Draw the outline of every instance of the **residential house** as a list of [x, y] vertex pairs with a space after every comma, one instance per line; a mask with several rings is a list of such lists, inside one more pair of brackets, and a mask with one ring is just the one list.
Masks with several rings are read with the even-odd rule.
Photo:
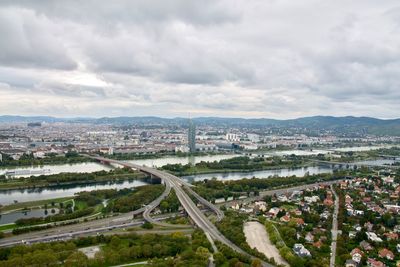
[[322, 244], [321, 240], [319, 240], [317, 241], [312, 244], [314, 248], [315, 247], [318, 248], [318, 249], [322, 247], [323, 243]]
[[319, 196], [310, 196], [312, 197], [305, 196], [304, 199], [304, 201], [310, 204], [312, 203], [316, 203], [316, 202], [320, 201], [320, 200]]
[[385, 248], [384, 248], [380, 250], [379, 251], [379, 257], [389, 259], [387, 260], [392, 260], [394, 259], [394, 255], [393, 252]]
[[296, 255], [300, 257], [311, 257], [311, 255], [310, 251], [305, 248], [303, 244], [295, 244], [293, 248], [293, 250]]
[[398, 238], [398, 234], [394, 232], [387, 232], [389, 233], [384, 233], [384, 236], [386, 236], [387, 240], [397, 240]]
[[357, 262], [356, 262], [351, 259], [347, 260], [346, 259], [345, 266], [346, 267], [356, 267], [358, 266]]
[[351, 257], [352, 255], [352, 260], [358, 263], [360, 263], [363, 255], [363, 252], [358, 248], [354, 248], [350, 253]]
[[324, 205], [329, 207], [332, 206], [333, 206], [334, 202], [332, 199], [328, 198], [326, 198], [323, 202]]
[[287, 214], [283, 216], [280, 218], [281, 223], [282, 222], [286, 222], [286, 223], [290, 221], [290, 219], [291, 219], [289, 214]]
[[368, 251], [372, 251], [373, 249], [373, 248], [369, 242], [368, 244], [368, 242], [364, 240], [360, 242], [360, 246], [363, 250]]
[[303, 219], [301, 218], [293, 218], [293, 219], [296, 223], [297, 226], [303, 226], [305, 223]]
[[368, 258], [367, 262], [367, 266], [372, 267], [385, 267], [385, 264], [383, 262], [370, 258]]
[[266, 215], [267, 215], [268, 217], [275, 218], [281, 209], [278, 207], [274, 207], [272, 208], [268, 211]]
[[377, 233], [371, 232], [366, 232], [368, 239], [374, 242], [382, 242], [383, 240], [379, 237], [375, 234]]
[[305, 240], [310, 243], [314, 242], [314, 235], [310, 232], [308, 232], [305, 237]]
[[373, 228], [374, 225], [372, 223], [368, 222], [367, 221], [364, 225], [364, 226], [367, 230], [367, 231], [371, 232]]

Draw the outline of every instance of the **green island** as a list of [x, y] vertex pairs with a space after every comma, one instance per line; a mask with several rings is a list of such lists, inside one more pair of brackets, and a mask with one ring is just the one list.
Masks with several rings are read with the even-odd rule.
[[123, 180], [145, 178], [146, 176], [139, 172], [133, 170], [129, 168], [117, 168], [107, 171], [106, 170], [89, 173], [62, 173], [49, 175], [31, 176], [26, 178], [22, 178], [9, 179], [4, 176], [0, 176], [0, 188], [5, 190], [10, 189], [37, 188], [42, 187], [50, 187], [54, 186], [67, 185], [84, 184], [101, 182], [112, 181], [119, 181]]
[[3, 154], [3, 159], [0, 163], [0, 168], [5, 167], [11, 167], [34, 166], [50, 165], [63, 164], [68, 164], [88, 162], [94, 161], [87, 157], [82, 156], [76, 152], [72, 151], [68, 151], [65, 155], [59, 155], [54, 153], [50, 153], [46, 154], [46, 157], [42, 158], [36, 158], [31, 154], [24, 154], [17, 160], [14, 159], [6, 154]]
[[256, 171], [281, 168], [290, 168], [306, 166], [312, 164], [305, 157], [297, 156], [292, 156], [284, 159], [280, 157], [266, 158], [259, 157], [253, 158], [245, 156], [241, 156], [228, 159], [224, 159], [219, 161], [209, 162], [202, 161], [194, 165], [190, 164], [168, 164], [162, 167], [161, 169], [168, 171], [178, 176], [182, 176], [195, 174], [223, 172], [231, 172]]

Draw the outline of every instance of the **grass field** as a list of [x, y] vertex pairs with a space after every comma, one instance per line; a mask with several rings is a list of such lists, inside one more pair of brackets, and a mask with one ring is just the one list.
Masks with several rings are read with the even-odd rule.
[[17, 226], [16, 225], [12, 223], [13, 224], [0, 225], [0, 231], [3, 231], [13, 229]]

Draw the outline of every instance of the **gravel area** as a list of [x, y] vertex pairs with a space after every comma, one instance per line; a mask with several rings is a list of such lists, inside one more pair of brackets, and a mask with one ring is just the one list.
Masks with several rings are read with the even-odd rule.
[[94, 258], [96, 253], [100, 251], [100, 247], [98, 246], [92, 246], [90, 247], [86, 247], [78, 249], [78, 250], [82, 252], [89, 258]]
[[247, 242], [251, 248], [256, 248], [257, 250], [265, 255], [269, 258], [274, 258], [276, 263], [285, 265], [286, 267], [290, 265], [281, 257], [277, 248], [273, 245], [269, 239], [268, 234], [265, 228], [261, 223], [257, 222], [246, 222], [244, 225], [244, 233], [246, 237]]

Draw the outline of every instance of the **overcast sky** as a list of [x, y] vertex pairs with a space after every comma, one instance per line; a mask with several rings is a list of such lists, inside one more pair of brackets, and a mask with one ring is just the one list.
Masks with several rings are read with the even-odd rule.
[[212, 0], [188, 1], [148, 0], [138, 1], [128, 0], [36, 1], [0, 0], [0, 114], [49, 115], [62, 117], [83, 116], [134, 116], [153, 115], [166, 117], [183, 116], [259, 117], [288, 118], [316, 115], [348, 115], [387, 118], [400, 117], [400, 2], [396, 0], [250, 0]]

